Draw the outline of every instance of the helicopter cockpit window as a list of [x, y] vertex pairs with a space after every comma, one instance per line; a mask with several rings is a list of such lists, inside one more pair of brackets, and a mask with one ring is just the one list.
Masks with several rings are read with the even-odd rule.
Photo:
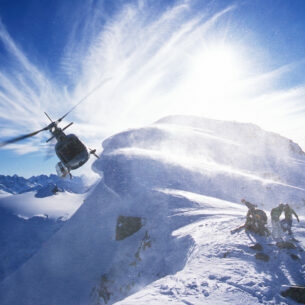
[[61, 143], [60, 148], [59, 146], [57, 152], [61, 160], [67, 163], [72, 160], [76, 157], [86, 149], [82, 143], [75, 137], [70, 137], [72, 138], [68, 138]]

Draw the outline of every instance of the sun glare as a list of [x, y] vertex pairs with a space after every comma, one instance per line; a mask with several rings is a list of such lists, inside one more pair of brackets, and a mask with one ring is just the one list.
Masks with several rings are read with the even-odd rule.
[[237, 80], [239, 76], [240, 70], [239, 64], [233, 51], [230, 48], [223, 47], [219, 48], [209, 49], [200, 56], [196, 58], [194, 64], [201, 70], [202, 76], [207, 85], [212, 90], [216, 89], [220, 87], [226, 87], [233, 82]]
[[[227, 46], [216, 46], [199, 50], [192, 55], [187, 71], [177, 89], [176, 98], [184, 105], [183, 110], [189, 113], [206, 116], [207, 115], [217, 117], [224, 114], [229, 118], [232, 111], [235, 111], [234, 106], [241, 98], [243, 90], [241, 81], [246, 67], [238, 53], [233, 47]], [[188, 100], [188, 106], [186, 110], [185, 103]], [[234, 101], [233, 105], [229, 101]]]
[[231, 49], [222, 47], [224, 48], [218, 49], [210, 50], [205, 54], [205, 58], [203, 62], [205, 73], [205, 79], [208, 85], [213, 92], [217, 92], [221, 90], [225, 92], [229, 91], [232, 87], [232, 85], [235, 85], [239, 78], [241, 70], [240, 64], [237, 60], [235, 55]]

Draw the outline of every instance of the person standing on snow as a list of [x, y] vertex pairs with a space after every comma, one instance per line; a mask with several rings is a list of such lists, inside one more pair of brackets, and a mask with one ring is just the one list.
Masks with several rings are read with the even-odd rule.
[[245, 230], [255, 231], [254, 230], [255, 225], [254, 210], [255, 210], [257, 206], [249, 202], [244, 199], [242, 199], [241, 202], [245, 204], [247, 206], [248, 210], [246, 217], [246, 221], [244, 225]]
[[263, 210], [257, 209], [257, 205], [255, 205], [249, 202], [242, 198], [241, 202], [245, 204], [248, 208], [248, 212], [246, 217], [246, 221], [244, 225], [246, 231], [248, 230], [263, 236], [264, 235], [269, 235], [269, 231], [266, 227], [267, 221], [267, 216], [265, 212]]
[[273, 238], [280, 238], [282, 229], [281, 231], [280, 221], [280, 217], [284, 209], [284, 204], [282, 203], [278, 205], [278, 207], [272, 209], [270, 213], [271, 215], [272, 230], [272, 234]]
[[292, 225], [292, 216], [294, 215], [299, 223], [299, 219], [298, 216], [294, 210], [288, 205], [290, 204], [285, 204], [284, 209], [284, 213], [285, 217], [281, 222], [281, 227], [282, 227], [284, 231], [288, 231], [288, 234], [291, 235], [292, 233], [291, 229]]

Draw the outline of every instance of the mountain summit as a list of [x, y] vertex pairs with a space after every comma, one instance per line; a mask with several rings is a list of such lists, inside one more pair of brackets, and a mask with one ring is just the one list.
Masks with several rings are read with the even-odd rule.
[[[305, 155], [297, 144], [279, 135], [267, 132], [252, 124], [219, 121], [187, 116], [171, 116], [163, 119], [149, 126], [116, 134], [103, 142], [104, 153], [92, 166], [103, 178], [87, 196], [82, 205], [65, 225], [52, 236], [37, 253], [12, 275], [0, 283], [0, 305], [29, 304], [33, 305], [140, 304], [277, 304], [288, 301], [281, 294], [282, 285], [304, 285], [304, 218], [301, 216], [301, 224], [293, 228], [297, 241], [292, 249], [280, 249], [270, 237], [257, 236], [243, 231], [232, 235], [231, 230], [243, 223], [247, 212], [246, 207], [239, 202], [243, 198], [255, 203], [269, 215], [270, 210], [281, 202], [289, 202], [299, 214], [304, 216], [305, 180]], [[289, 304], [296, 304], [291, 299]]]

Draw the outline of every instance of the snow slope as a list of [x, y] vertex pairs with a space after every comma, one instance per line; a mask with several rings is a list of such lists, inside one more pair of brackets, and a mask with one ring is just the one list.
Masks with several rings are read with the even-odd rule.
[[60, 192], [55, 195], [42, 198], [37, 197], [35, 192], [27, 192], [22, 194], [3, 196], [0, 195], [0, 207], [12, 212], [20, 217], [28, 219], [35, 216], [40, 216], [47, 217], [53, 219], [57, 219], [66, 220], [70, 218], [80, 206], [83, 202], [85, 194], [77, 194], [65, 192]]
[[53, 219], [67, 220], [72, 216], [82, 203], [86, 194], [90, 189], [92, 187], [86, 184], [81, 177], [73, 177], [73, 179], [62, 179], [59, 177], [54, 175], [46, 176], [47, 175], [34, 176], [28, 179], [16, 175], [12, 176], [8, 176], [0, 175], [0, 207], [14, 214], [27, 219], [39, 215]]
[[[165, 118], [150, 126], [120, 133], [103, 142], [104, 152], [100, 159], [95, 162], [94, 168], [103, 178], [89, 194], [82, 205], [65, 225], [50, 238], [37, 253], [13, 274], [0, 283], [0, 304], [64, 305], [106, 304], [263, 304], [297, 304], [280, 296], [282, 285], [295, 284], [304, 285], [304, 237], [305, 155], [297, 144], [276, 134], [265, 132], [255, 125], [210, 120], [193, 117], [178, 116]], [[240, 203], [241, 197], [254, 202], [267, 211], [281, 202], [289, 202], [300, 215], [301, 222], [294, 227], [295, 236], [299, 241], [294, 249], [279, 249], [271, 238], [247, 234], [243, 231], [231, 235], [231, 230], [244, 222], [246, 210]], [[136, 229], [130, 225], [126, 231], [134, 230], [133, 234], [121, 240], [116, 240], [117, 232], [121, 227], [116, 221], [122, 216], [141, 218], [141, 227]], [[251, 248], [258, 243], [263, 247], [259, 250]], [[268, 255], [269, 261], [259, 259]]]
[[47, 240], [68, 221], [83, 202], [85, 194], [77, 194], [65, 192], [60, 192], [55, 195], [41, 198], [36, 196], [37, 193], [32, 191], [20, 194], [13, 195], [9, 193], [4, 193], [0, 194], [0, 242], [1, 246], [0, 251], [0, 282], [23, 264], [36, 253]]
[[22, 218], [15, 215], [6, 209], [0, 207], [0, 242], [1, 246], [0, 251], [0, 282], [6, 277], [16, 270], [36, 253], [41, 248], [42, 244], [52, 236], [65, 222], [61, 220], [56, 220], [45, 217], [32, 217], [29, 219]]
[[[0, 282], [6, 277], [16, 270], [35, 254], [48, 239], [72, 216], [82, 203], [85, 195], [84, 192], [89, 189], [80, 178], [76, 177], [72, 180], [59, 180], [60, 178], [53, 175], [47, 176], [43, 175], [34, 177], [27, 179], [16, 175], [12, 176], [6, 176], [0, 175], [0, 242], [1, 246], [0, 251]], [[66, 192], [66, 190], [74, 191], [75, 193]]]

